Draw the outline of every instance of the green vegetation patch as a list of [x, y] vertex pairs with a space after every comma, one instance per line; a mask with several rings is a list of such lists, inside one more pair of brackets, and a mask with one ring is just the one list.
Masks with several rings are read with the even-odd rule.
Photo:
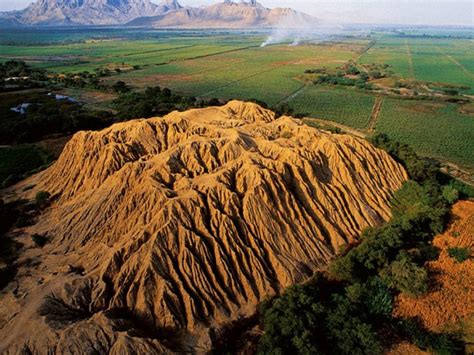
[[461, 263], [469, 259], [470, 257], [471, 252], [469, 248], [464, 248], [454, 247], [448, 249], [448, 253], [450, 257], [454, 258], [457, 262]]
[[40, 168], [46, 166], [50, 163], [50, 156], [34, 145], [23, 145], [14, 147], [0, 148], [0, 182], [1, 186], [6, 187], [18, 181], [39, 169]]
[[375, 97], [371, 95], [351, 89], [331, 89], [308, 86], [298, 95], [288, 102], [294, 110], [298, 113], [304, 114], [310, 117], [325, 119], [353, 127], [363, 129], [368, 125], [375, 101]]
[[459, 112], [459, 108], [456, 104], [421, 101], [385, 99], [376, 128], [379, 133], [385, 133], [392, 139], [411, 145], [418, 152], [423, 155], [443, 160], [447, 160], [469, 168], [474, 168], [474, 116]]

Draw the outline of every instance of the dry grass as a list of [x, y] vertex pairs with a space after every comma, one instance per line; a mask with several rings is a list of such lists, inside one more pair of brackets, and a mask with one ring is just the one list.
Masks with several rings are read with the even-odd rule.
[[452, 223], [445, 233], [435, 238], [434, 245], [441, 250], [438, 260], [428, 263], [428, 268], [433, 274], [435, 286], [430, 293], [420, 299], [413, 299], [401, 294], [396, 301], [395, 316], [408, 317], [419, 317], [425, 327], [432, 331], [439, 332], [452, 327], [461, 321], [472, 317], [474, 313], [474, 262], [472, 258], [462, 263], [457, 262], [447, 254], [450, 247], [464, 247], [473, 250], [474, 240], [474, 201], [463, 201], [456, 204], [453, 208]]

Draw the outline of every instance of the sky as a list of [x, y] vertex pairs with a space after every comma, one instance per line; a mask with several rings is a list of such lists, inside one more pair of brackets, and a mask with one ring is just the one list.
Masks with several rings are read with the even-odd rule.
[[[267, 7], [290, 7], [310, 14], [329, 22], [342, 23], [392, 24], [435, 25], [467, 25], [474, 26], [474, 1], [464, 0], [311, 0], [258, 0]], [[33, 0], [0, 0], [0, 12], [25, 8]], [[179, 0], [184, 5], [195, 6], [206, 5], [219, 2], [221, 0]], [[160, 0], [151, 0], [158, 3]]]

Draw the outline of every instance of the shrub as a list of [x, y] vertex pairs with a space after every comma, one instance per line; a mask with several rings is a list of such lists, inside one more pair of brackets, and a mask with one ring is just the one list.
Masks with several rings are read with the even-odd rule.
[[17, 220], [15, 224], [15, 225], [17, 228], [21, 228], [26, 227], [32, 225], [31, 220], [27, 217], [23, 215], [21, 215]]
[[343, 281], [354, 281], [358, 278], [355, 277], [355, 261], [352, 257], [353, 253], [349, 252], [347, 255], [338, 257], [334, 261], [330, 263], [329, 268], [329, 272], [332, 276], [338, 280]]
[[36, 195], [35, 197], [35, 201], [38, 206], [41, 207], [45, 206], [48, 203], [51, 196], [49, 192], [45, 191], [39, 191]]
[[294, 113], [294, 111], [292, 107], [286, 103], [282, 103], [272, 108], [276, 115], [276, 117], [287, 116], [292, 116]]
[[379, 71], [373, 70], [368, 73], [371, 78], [375, 79], [379, 79], [383, 77], [383, 74]]
[[459, 200], [459, 191], [454, 188], [451, 186], [444, 186], [442, 190], [442, 195], [445, 200], [450, 204], [453, 204]]
[[359, 79], [364, 81], [364, 82], [368, 81], [369, 77], [370, 76], [366, 73], [365, 72], [361, 72], [359, 76]]
[[[117, 93], [126, 93], [131, 91], [130, 87], [124, 82], [122, 81], [117, 81], [112, 87], [113, 91]], [[119, 71], [120, 73], [120, 69], [115, 69]]]
[[36, 233], [32, 235], [32, 239], [36, 246], [41, 247], [42, 247], [47, 244], [48, 239], [43, 235], [37, 234]]
[[387, 285], [383, 281], [380, 277], [374, 277], [365, 284], [364, 287], [365, 292], [364, 295], [364, 301], [371, 315], [383, 317], [388, 318], [391, 316], [393, 309], [393, 297]]
[[418, 319], [408, 319], [406, 320], [401, 320], [398, 325], [400, 332], [404, 334], [414, 344], [423, 350], [430, 350], [435, 354], [443, 355], [458, 354], [463, 347], [458, 335], [450, 333], [442, 334], [436, 333], [432, 333], [423, 328]]
[[358, 75], [360, 72], [356, 66], [350, 65], [346, 68], [346, 74], [354, 75]]
[[469, 248], [457, 247], [453, 247], [448, 249], [448, 253], [450, 257], [455, 259], [457, 262], [461, 263], [469, 259], [470, 257], [471, 252]]
[[359, 304], [360, 307], [369, 314], [371, 319], [374, 320], [378, 318], [383, 319], [390, 318], [393, 310], [393, 297], [389, 288], [379, 276], [370, 278], [366, 283], [355, 283], [346, 287], [345, 290], [347, 298], [354, 304]]
[[331, 353], [348, 354], [382, 354], [382, 347], [377, 338], [377, 334], [373, 328], [364, 318], [358, 307], [348, 299], [340, 295], [334, 295], [333, 303], [329, 309], [326, 321], [326, 329], [328, 338], [333, 348]]
[[388, 285], [411, 297], [419, 297], [426, 293], [428, 289], [428, 274], [426, 270], [413, 262], [406, 254], [402, 254], [400, 258], [392, 263], [387, 268], [382, 271], [382, 276]]
[[275, 301], [269, 309], [265, 311], [263, 318], [263, 323], [265, 328], [265, 332], [260, 341], [259, 351], [263, 354], [271, 353], [275, 354], [296, 353], [318, 354], [322, 352], [318, 344], [319, 339], [318, 334], [322, 333], [322, 316], [325, 311], [324, 306], [319, 302], [318, 297], [319, 290], [314, 286], [294, 286], [289, 289], [279, 298]]

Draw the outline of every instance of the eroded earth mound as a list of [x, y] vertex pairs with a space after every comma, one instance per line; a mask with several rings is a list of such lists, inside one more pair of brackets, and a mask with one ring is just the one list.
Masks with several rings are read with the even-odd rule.
[[[45, 171], [14, 187], [17, 197], [32, 198], [37, 191], [44, 190], [53, 194], [53, 204], [39, 217], [36, 225], [24, 231], [24, 246], [16, 279], [0, 295], [0, 352], [15, 353], [25, 350], [42, 353], [155, 353], [193, 349], [198, 352], [210, 349], [213, 341], [227, 325], [253, 315], [259, 302], [312, 275], [312, 271], [325, 265], [343, 245], [354, 241], [363, 228], [381, 223], [390, 217], [389, 199], [407, 178], [405, 170], [384, 152], [357, 138], [316, 130], [291, 117], [279, 117], [255, 104], [232, 101], [225, 106], [170, 114], [165, 117], [121, 123], [99, 132], [80, 132], [73, 137], [56, 163]], [[33, 247], [29, 234], [46, 234], [50, 242], [42, 249]]]

